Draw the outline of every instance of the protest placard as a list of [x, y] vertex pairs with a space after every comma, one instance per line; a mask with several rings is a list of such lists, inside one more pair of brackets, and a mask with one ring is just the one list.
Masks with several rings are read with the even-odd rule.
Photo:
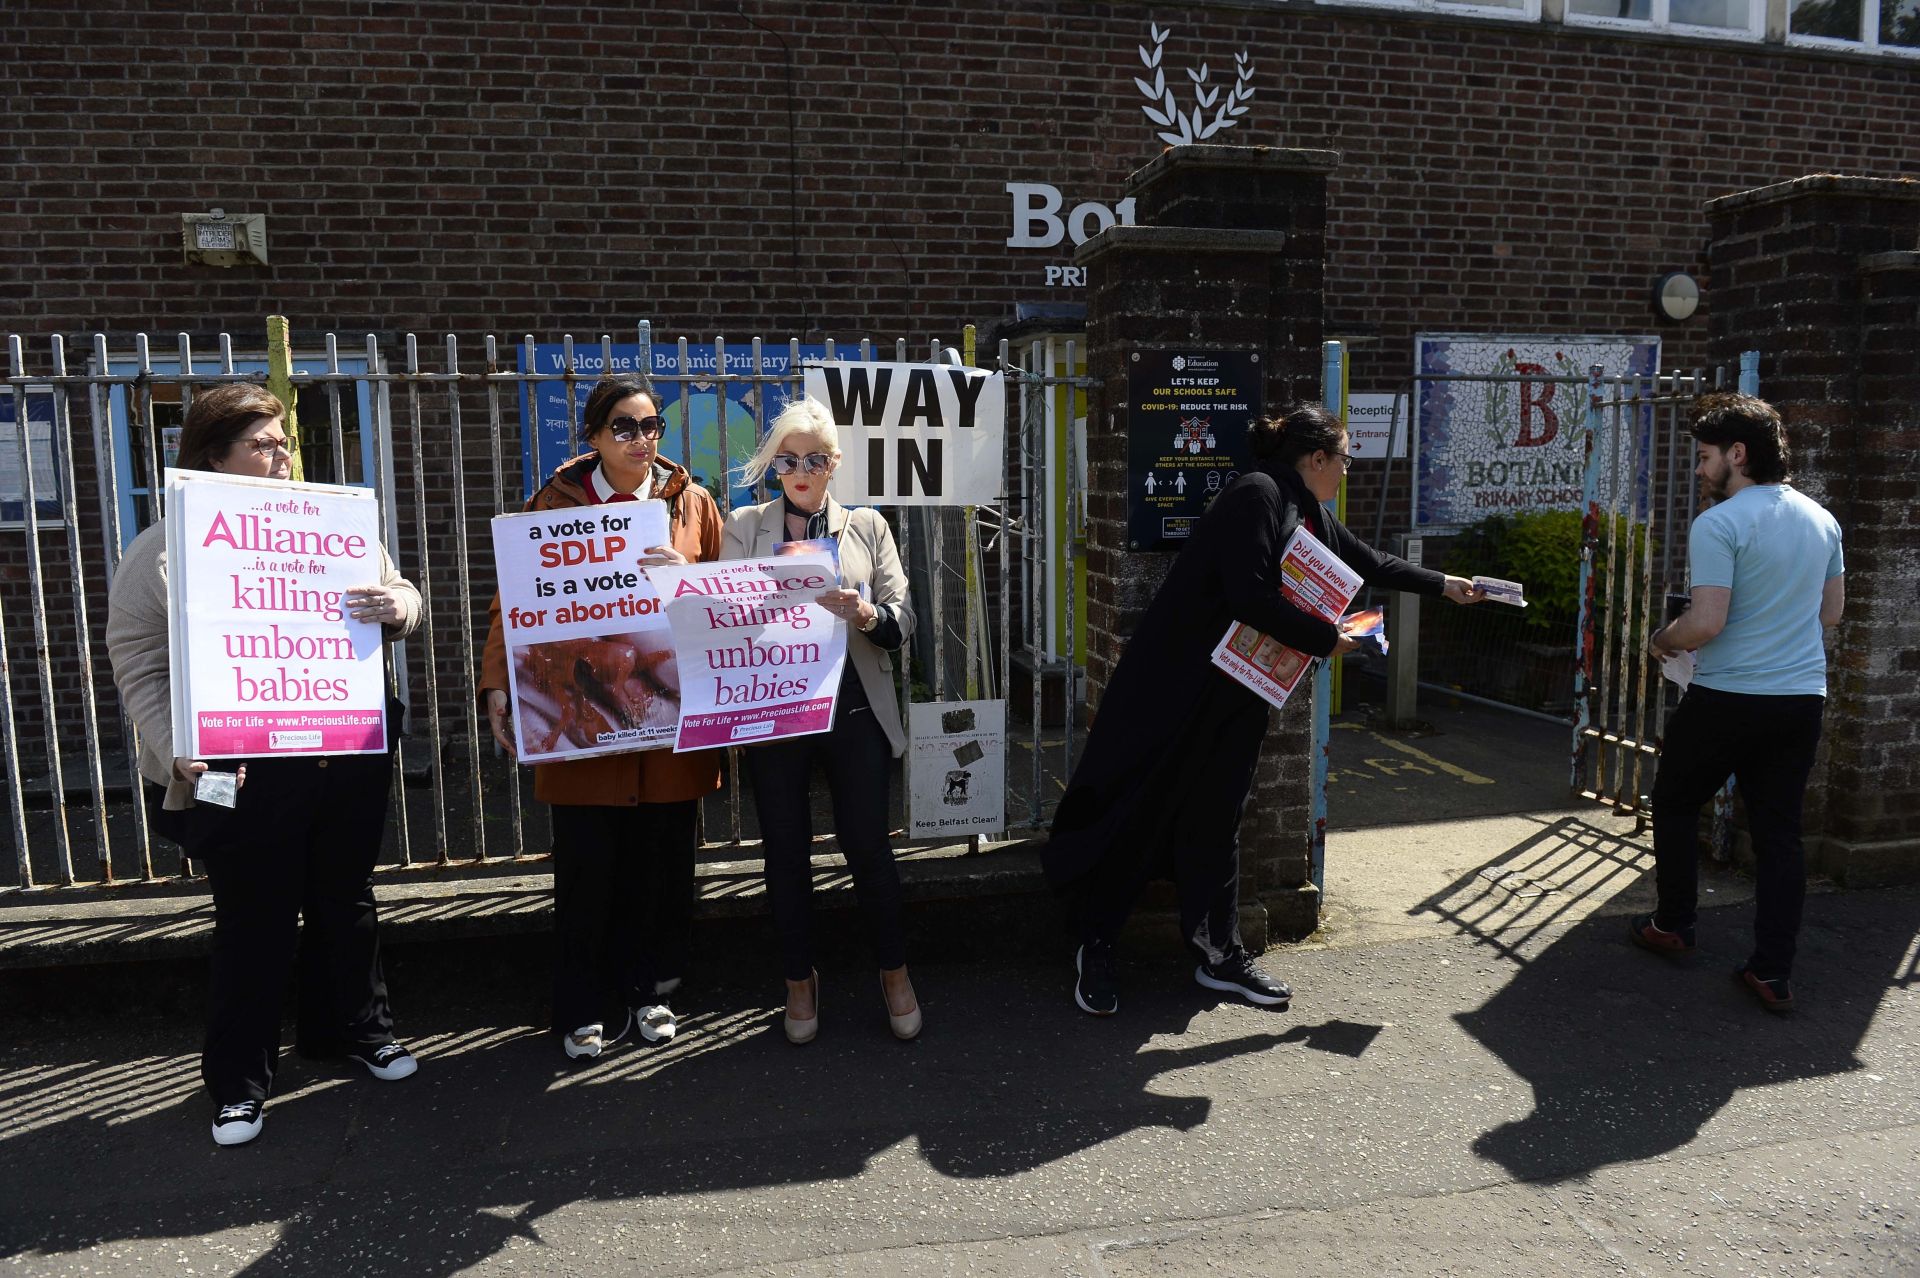
[[523, 763], [576, 758], [669, 746], [679, 718], [680, 684], [669, 631], [653, 586], [636, 563], [643, 548], [669, 543], [668, 511], [665, 502], [653, 500], [496, 516], [492, 523], [503, 633], [506, 644], [517, 756]]
[[[1246, 624], [1234, 622], [1212, 652], [1212, 663], [1274, 706], [1282, 707], [1310, 668], [1313, 659]], [[1280, 564], [1282, 594], [1296, 606], [1330, 621], [1337, 621], [1362, 584], [1362, 579], [1302, 525], [1289, 540]]]
[[1005, 375], [956, 365], [885, 362], [827, 361], [804, 368], [804, 393], [826, 407], [838, 427], [842, 459], [830, 482], [833, 495], [847, 506], [957, 506], [997, 502], [1004, 483]]
[[170, 666], [173, 736], [178, 754], [197, 759], [244, 758], [280, 755], [378, 753], [387, 749], [386, 690], [380, 627], [352, 619], [343, 597], [348, 590], [381, 582], [377, 505], [371, 490], [170, 469], [166, 472]]
[[681, 714], [674, 750], [681, 751], [752, 743], [829, 731], [846, 656], [846, 624], [817, 603], [819, 595], [838, 586], [838, 567], [828, 554], [810, 553], [679, 566], [652, 567], [646, 570], [662, 601], [682, 675]]

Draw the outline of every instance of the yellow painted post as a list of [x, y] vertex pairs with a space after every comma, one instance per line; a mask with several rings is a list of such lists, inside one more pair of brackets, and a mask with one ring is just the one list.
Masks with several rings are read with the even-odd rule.
[[304, 478], [301, 450], [299, 442], [296, 405], [297, 395], [291, 379], [292, 370], [288, 320], [282, 316], [268, 316], [267, 323], [268, 390], [286, 406], [284, 426], [290, 452], [291, 471], [290, 478], [298, 482]]

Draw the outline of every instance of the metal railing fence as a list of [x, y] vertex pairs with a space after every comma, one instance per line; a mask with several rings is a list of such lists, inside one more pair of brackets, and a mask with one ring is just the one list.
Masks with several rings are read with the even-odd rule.
[[[563, 337], [559, 366], [542, 367], [532, 335], [512, 344], [493, 337], [348, 343], [329, 333], [305, 357], [270, 368], [223, 333], [210, 351], [183, 335], [164, 345], [139, 334], [119, 349], [97, 334], [84, 367], [72, 367], [62, 338], [51, 337], [36, 362], [19, 336], [9, 338], [5, 396], [14, 411], [22, 535], [0, 530], [0, 752], [7, 798], [13, 888], [186, 880], [193, 869], [150, 829], [141, 796], [136, 732], [114, 691], [102, 641], [107, 592], [131, 536], [160, 515], [169, 438], [197, 389], [228, 382], [266, 382], [294, 400], [308, 475], [374, 488], [390, 554], [423, 595], [422, 626], [389, 660], [393, 692], [410, 705], [408, 731], [399, 736], [383, 868], [490, 868], [543, 858], [550, 832], [531, 796], [530, 773], [499, 755], [479, 710], [478, 666], [495, 580], [488, 523], [494, 514], [520, 510], [526, 492], [581, 449], [581, 414], [590, 385], [617, 361], [612, 337], [585, 344]], [[929, 641], [918, 661], [901, 654], [901, 697], [1008, 696], [1017, 615], [1035, 652], [1044, 647], [1038, 578], [1053, 531], [1046, 519], [1047, 461], [1020, 396], [1008, 395], [1008, 497], [995, 507], [888, 510]], [[719, 469], [730, 467], [764, 436], [776, 398], [800, 394], [804, 363], [800, 340], [656, 344], [645, 322], [637, 326], [638, 365], [679, 409], [678, 461], [693, 460], [696, 420], [712, 405]], [[1009, 730], [1008, 828], [1041, 826], [1060, 787], [1043, 776], [1038, 684], [1028, 740]], [[749, 843], [736, 758], [719, 802], [701, 805], [704, 844]], [[827, 341], [825, 358], [953, 358], [941, 341], [883, 346]], [[538, 429], [541, 393], [564, 399], [566, 448], [556, 451]], [[1011, 380], [1039, 388], [1087, 383], [1016, 366], [1002, 342], [998, 361]], [[702, 476], [725, 512], [736, 498], [728, 475]], [[1057, 762], [1063, 780], [1073, 753], [1071, 719]], [[1081, 501], [1069, 451], [1069, 511]], [[1015, 778], [1015, 754], [1033, 768]]]

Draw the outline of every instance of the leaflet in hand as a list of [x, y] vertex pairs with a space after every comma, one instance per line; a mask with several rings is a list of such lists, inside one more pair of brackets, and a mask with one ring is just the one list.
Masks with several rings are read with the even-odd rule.
[[[1361, 578], [1336, 557], [1330, 549], [1302, 525], [1289, 540], [1280, 563], [1282, 596], [1299, 608], [1330, 621], [1337, 621], [1362, 584]], [[1277, 707], [1282, 706], [1304, 677], [1313, 659], [1238, 621], [1229, 628], [1212, 653], [1212, 664]]]
[[1483, 591], [1490, 600], [1522, 608], [1528, 607], [1522, 583], [1484, 576], [1475, 576], [1470, 580], [1473, 586]]
[[1373, 644], [1363, 644], [1362, 647], [1373, 647], [1381, 656], [1389, 652], [1389, 642], [1385, 636], [1384, 607], [1376, 607], [1348, 614], [1340, 619], [1338, 624], [1345, 635], [1356, 640], [1374, 640]]

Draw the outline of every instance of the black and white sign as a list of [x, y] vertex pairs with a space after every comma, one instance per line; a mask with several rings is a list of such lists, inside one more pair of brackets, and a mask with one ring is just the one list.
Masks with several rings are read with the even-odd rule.
[[1348, 397], [1346, 419], [1349, 432], [1349, 452], [1355, 460], [1402, 458], [1407, 456], [1408, 424], [1408, 397], [1385, 394], [1355, 394]]
[[839, 429], [843, 459], [830, 485], [836, 499], [848, 506], [956, 506], [989, 504], [1000, 500], [1004, 471], [1005, 378], [1000, 374], [952, 365], [881, 362], [826, 362], [804, 369], [804, 393], [828, 408]]
[[908, 707], [910, 744], [908, 764], [912, 837], [959, 837], [998, 834], [1005, 826], [1005, 700], [914, 703]]

